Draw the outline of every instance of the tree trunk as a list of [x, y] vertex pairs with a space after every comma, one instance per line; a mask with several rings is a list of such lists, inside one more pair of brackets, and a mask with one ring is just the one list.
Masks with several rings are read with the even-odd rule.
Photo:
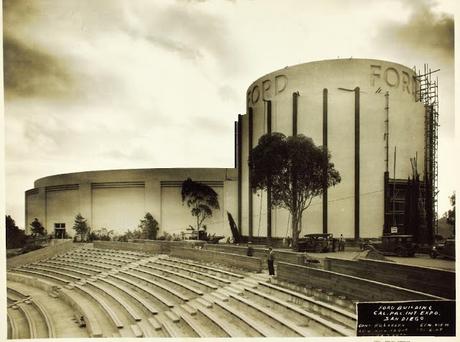
[[297, 248], [300, 231], [300, 220], [301, 214], [297, 212], [298, 213], [292, 213], [292, 248], [295, 249]]
[[[200, 224], [199, 215], [198, 213], [196, 217], [197, 221], [196, 223], [197, 225], [197, 235], [200, 229]], [[197, 238], [198, 240], [198, 237]]]

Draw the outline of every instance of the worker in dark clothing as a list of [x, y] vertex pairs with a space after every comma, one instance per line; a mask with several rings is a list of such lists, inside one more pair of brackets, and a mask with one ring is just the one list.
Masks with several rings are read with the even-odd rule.
[[268, 255], [268, 265], [269, 275], [271, 276], [275, 275], [274, 266], [274, 261], [275, 257], [274, 256], [274, 252], [272, 248], [270, 247], [269, 246]]
[[253, 251], [252, 243], [250, 242], [248, 242], [247, 250], [246, 255], [252, 257], [253, 255], [254, 249]]
[[339, 251], [345, 251], [345, 240], [342, 233], [341, 235], [340, 233], [339, 246]]
[[338, 241], [337, 238], [333, 238], [332, 241], [332, 252], [336, 252], [337, 244]]

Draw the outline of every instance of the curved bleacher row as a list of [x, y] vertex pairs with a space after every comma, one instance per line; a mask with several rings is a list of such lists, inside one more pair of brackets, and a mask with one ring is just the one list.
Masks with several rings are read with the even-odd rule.
[[270, 282], [268, 275], [163, 255], [155, 255], [137, 251], [131, 251], [82, 247], [33, 263], [8, 270], [8, 338], [71, 337], [238, 337], [264, 336], [268, 337], [285, 336], [351, 336], [355, 334], [356, 320], [353, 303], [345, 299], [328, 301], [316, 293], [307, 295], [278, 286]]

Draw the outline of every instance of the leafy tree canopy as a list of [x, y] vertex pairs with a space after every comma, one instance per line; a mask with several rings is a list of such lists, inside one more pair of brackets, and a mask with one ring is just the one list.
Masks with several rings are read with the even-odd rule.
[[46, 235], [46, 231], [42, 224], [41, 223], [37, 218], [34, 218], [34, 221], [30, 224], [32, 233], [31, 235], [34, 237], [42, 236]]
[[9, 215], [7, 215], [6, 218], [6, 241], [7, 247], [8, 249], [15, 248], [20, 248], [24, 246], [26, 242], [27, 237], [24, 231], [24, 230], [19, 229], [19, 227], [17, 227], [15, 222], [13, 218]]
[[264, 135], [260, 138], [257, 146], [250, 151], [249, 164], [251, 172], [251, 186], [255, 189], [266, 190], [270, 188], [273, 207], [281, 207], [289, 210], [292, 217], [292, 233], [293, 243], [295, 247], [301, 230], [302, 214], [309, 206], [313, 198], [323, 194], [324, 189], [337, 184], [341, 181], [340, 173], [334, 168], [334, 164], [330, 162], [331, 156], [326, 147], [315, 145], [312, 139], [301, 134], [288, 137], [281, 133], [276, 132]]
[[142, 235], [147, 239], [154, 240], [157, 238], [157, 233], [159, 229], [159, 225], [152, 215], [148, 212], [140, 222], [139, 227], [142, 231]]
[[205, 219], [212, 216], [213, 209], [219, 209], [218, 194], [208, 185], [198, 182], [193, 181], [189, 178], [182, 183], [181, 197], [182, 195], [182, 203], [186, 203], [191, 210], [192, 216], [196, 217], [196, 230], [198, 231], [202, 228], [202, 224]]
[[87, 221], [79, 212], [75, 217], [74, 222], [73, 228], [78, 235], [80, 236], [82, 242], [83, 241], [84, 241], [86, 236], [89, 232], [90, 231], [90, 227], [88, 226]]
[[455, 192], [449, 197], [452, 207], [452, 209], [448, 210], [447, 214], [446, 212], [447, 223], [453, 226], [453, 233], [455, 236], [455, 205], [456, 197]]

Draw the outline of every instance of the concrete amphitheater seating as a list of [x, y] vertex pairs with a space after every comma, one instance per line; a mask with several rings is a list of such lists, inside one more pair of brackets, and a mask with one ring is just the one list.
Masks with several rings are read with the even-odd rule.
[[108, 244], [99, 244], [69, 249], [34, 262], [22, 263], [8, 270], [8, 338], [71, 337], [234, 337], [257, 336], [343, 336], [354, 335], [355, 314], [351, 311], [307, 297], [292, 303], [293, 293], [269, 283], [267, 274], [261, 272], [263, 260], [232, 253], [194, 249], [181, 245], [168, 246], [169, 255], [146, 252], [138, 247], [131, 249], [112, 249], [118, 245]]
[[[331, 272], [289, 263], [278, 262], [278, 277], [270, 279], [266, 272], [262, 272], [263, 256], [250, 258], [227, 249], [224, 251], [189, 248], [183, 244], [174, 244], [166, 248], [164, 243], [159, 247], [153, 243], [148, 245], [147, 252], [142, 246], [117, 248], [121, 243], [99, 243], [92, 245], [78, 245], [34, 262], [21, 263], [9, 268], [7, 275], [8, 299], [8, 338], [69, 337], [240, 337], [263, 336], [277, 337], [322, 336], [354, 336], [356, 321], [354, 297], [345, 292], [346, 283], [335, 292], [328, 289], [326, 275], [331, 277]], [[302, 276], [306, 268], [310, 277], [313, 271], [318, 281], [314, 284], [309, 284]], [[289, 254], [286, 258], [295, 261], [298, 256]], [[161, 255], [149, 250], [163, 251]]]

